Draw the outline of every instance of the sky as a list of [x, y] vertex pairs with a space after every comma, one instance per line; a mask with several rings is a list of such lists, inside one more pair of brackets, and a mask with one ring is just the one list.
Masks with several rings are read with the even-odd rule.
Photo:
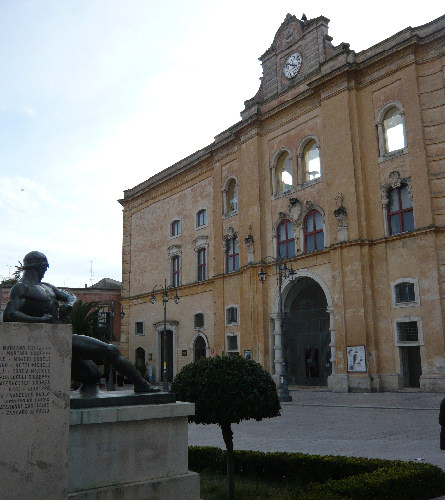
[[403, 3], [378, 0], [362, 3], [322, 1], [205, 0], [0, 0], [0, 277], [9, 277], [25, 254], [34, 249], [46, 253], [50, 266], [44, 280], [61, 287], [84, 287], [105, 277], [121, 280], [122, 208], [117, 200], [123, 198], [123, 192], [212, 142], [215, 136], [240, 120], [244, 102], [257, 92], [262, 71], [258, 59], [269, 47], [287, 13], [311, 19], [322, 15], [330, 19], [330, 33], [334, 46], [346, 41], [357, 53], [409, 26], [420, 26], [444, 14], [441, 2], [429, 0]]

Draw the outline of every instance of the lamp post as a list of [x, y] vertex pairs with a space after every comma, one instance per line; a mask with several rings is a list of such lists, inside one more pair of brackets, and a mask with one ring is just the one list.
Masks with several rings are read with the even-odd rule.
[[[279, 253], [277, 258], [270, 256], [263, 257], [263, 261], [270, 259], [275, 263], [276, 273], [276, 278], [278, 287], [279, 299], [279, 312], [282, 350], [284, 351], [284, 337], [283, 314], [282, 291], [282, 280], [285, 279], [290, 278], [292, 282], [295, 280], [295, 272], [292, 267], [292, 265], [288, 267]], [[281, 379], [281, 386], [279, 396], [279, 401], [286, 402], [292, 401], [292, 396], [289, 394], [287, 382], [287, 373], [286, 369], [285, 356], [283, 356]], [[261, 264], [261, 271], [257, 274], [262, 285], [267, 280], [267, 274], [264, 270]]]
[[[109, 327], [110, 336], [109, 343], [111, 344], [113, 340], [114, 326], [114, 318], [115, 314], [114, 307], [114, 302], [112, 299], [110, 309], [110, 329]], [[107, 383], [107, 391], [114, 391], [115, 389], [115, 385], [113, 379], [113, 369], [111, 364], [110, 363], [109, 370], [109, 371]], [[125, 315], [125, 313], [122, 307], [121, 308], [120, 316], [122, 320], [123, 319]]]
[[167, 302], [169, 301], [168, 290], [171, 288], [175, 288], [175, 295], [173, 299], [177, 305], [180, 299], [177, 293], [176, 288], [171, 285], [167, 286], [167, 280], [165, 279], [164, 286], [160, 285], [156, 285], [153, 289], [151, 294], [150, 301], [153, 305], [156, 301], [155, 291], [158, 289], [162, 292], [162, 298], [164, 314], [163, 337], [163, 377], [162, 375], [163, 380], [162, 391], [165, 392], [169, 392], [167, 377], [167, 349], [166, 326], [166, 312]]

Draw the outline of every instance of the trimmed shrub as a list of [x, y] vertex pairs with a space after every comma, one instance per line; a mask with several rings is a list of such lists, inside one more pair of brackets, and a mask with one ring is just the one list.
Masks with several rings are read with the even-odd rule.
[[[337, 456], [322, 456], [297, 453], [267, 453], [252, 451], [238, 451], [234, 452], [234, 465], [236, 474], [247, 475], [279, 481], [297, 477], [306, 484], [304, 500], [372, 500], [379, 499], [403, 500], [425, 500], [436, 497], [445, 493], [445, 473], [438, 467], [432, 465], [409, 462]], [[197, 472], [214, 472], [223, 474], [225, 469], [226, 452], [216, 447], [189, 447], [189, 468]]]

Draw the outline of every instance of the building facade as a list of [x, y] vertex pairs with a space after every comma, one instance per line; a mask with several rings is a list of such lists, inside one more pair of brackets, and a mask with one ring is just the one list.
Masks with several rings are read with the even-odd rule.
[[[126, 314], [122, 324], [121, 347], [130, 359], [152, 364], [153, 379], [159, 382], [163, 356], [164, 311], [169, 379], [184, 365], [201, 357], [226, 353], [252, 357], [271, 372], [278, 384], [284, 366], [290, 385], [325, 385], [336, 391], [359, 390], [395, 390], [405, 387], [445, 390], [444, 306], [445, 288], [445, 16], [420, 27], [406, 29], [358, 54], [345, 43], [333, 46], [326, 17], [307, 20], [287, 15], [268, 50], [260, 58], [264, 72], [257, 95], [245, 102], [240, 121], [216, 137], [213, 143], [124, 193], [122, 301]], [[278, 288], [277, 261], [294, 272], [284, 272]], [[161, 287], [169, 284], [169, 302], [163, 302]], [[259, 271], [264, 271], [268, 279], [259, 280]], [[176, 292], [180, 299], [177, 304], [172, 300]]]

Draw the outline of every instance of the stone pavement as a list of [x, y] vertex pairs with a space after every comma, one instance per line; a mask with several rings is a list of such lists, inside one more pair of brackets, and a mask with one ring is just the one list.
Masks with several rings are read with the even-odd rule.
[[[439, 405], [445, 394], [402, 391], [394, 393], [335, 393], [313, 389], [309, 390], [291, 390], [292, 402], [282, 404], [282, 413], [280, 417], [259, 421], [246, 421], [233, 425], [235, 449], [267, 451], [282, 451], [326, 455], [337, 455], [406, 460], [428, 462], [439, 466], [445, 470], [445, 451], [439, 450], [439, 439], [440, 427], [438, 423]], [[203, 425], [189, 424], [189, 445], [225, 447], [219, 426], [213, 425]]]

